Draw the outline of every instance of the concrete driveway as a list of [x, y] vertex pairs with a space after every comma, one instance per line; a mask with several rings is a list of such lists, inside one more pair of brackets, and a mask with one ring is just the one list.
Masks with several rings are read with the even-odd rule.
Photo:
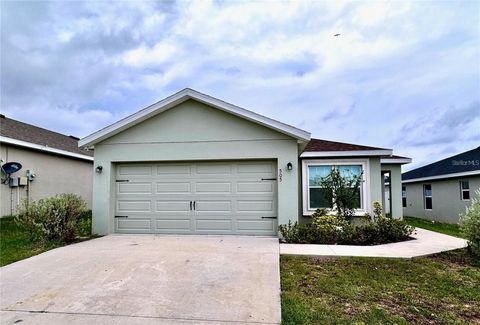
[[278, 324], [280, 320], [279, 245], [277, 238], [224, 236], [165, 236], [143, 235], [113, 235], [56, 249], [4, 267], [0, 269], [1, 311], [1, 324], [37, 324], [82, 324], [86, 323], [105, 324], [203, 324], [247, 323]]

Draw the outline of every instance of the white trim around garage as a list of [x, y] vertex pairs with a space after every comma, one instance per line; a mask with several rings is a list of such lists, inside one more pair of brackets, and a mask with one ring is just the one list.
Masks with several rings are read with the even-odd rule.
[[149, 118], [165, 111], [177, 105], [190, 99], [193, 99], [203, 103], [248, 120], [270, 128], [298, 139], [301, 142], [309, 142], [311, 133], [283, 123], [258, 114], [207, 95], [203, 94], [192, 89], [187, 88], [170, 96], [131, 115], [94, 133], [83, 138], [79, 142], [79, 146], [93, 146], [97, 143], [139, 123]]
[[410, 158], [382, 158], [381, 160], [381, 164], [407, 164], [412, 162], [412, 159]]
[[301, 158], [308, 157], [314, 158], [317, 157], [342, 157], [365, 156], [377, 156], [392, 155], [392, 150], [388, 149], [383, 150], [368, 150], [346, 151], [313, 151], [303, 152], [300, 156]]
[[85, 155], [75, 153], [64, 150], [54, 148], [29, 142], [2, 136], [0, 136], [0, 143], [5, 143], [18, 146], [46, 152], [61, 155], [75, 158], [84, 160], [93, 161], [94, 159], [93, 157]]
[[475, 175], [480, 175], [480, 170], [476, 170], [474, 171], [463, 172], [457, 173], [447, 174], [434, 176], [419, 178], [404, 180], [402, 180], [402, 184], [405, 183], [421, 182], [426, 181], [441, 179], [453, 178], [458, 177], [463, 177]]
[[302, 197], [302, 208], [303, 216], [310, 216], [314, 213], [316, 209], [309, 209], [309, 185], [308, 166], [334, 165], [361, 165], [363, 173], [362, 194], [361, 193], [362, 209], [355, 209], [355, 215], [362, 216], [368, 211], [370, 211], [370, 168], [369, 159], [357, 159], [322, 159], [302, 160], [302, 179], [301, 183]]

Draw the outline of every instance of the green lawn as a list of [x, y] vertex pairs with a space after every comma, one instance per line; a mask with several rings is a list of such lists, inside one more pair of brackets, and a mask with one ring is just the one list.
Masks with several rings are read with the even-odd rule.
[[[0, 267], [41, 253], [51, 249], [65, 245], [61, 243], [44, 243], [46, 244], [33, 243], [29, 241], [27, 232], [16, 224], [13, 217], [0, 218]], [[82, 237], [78, 241], [95, 237], [93, 236], [89, 236], [90, 232], [91, 222], [86, 219], [90, 218], [91, 221], [91, 214], [85, 214], [79, 223], [79, 232]]]
[[466, 253], [465, 249], [429, 257], [410, 260], [378, 258], [323, 258], [292, 256], [281, 256], [282, 324], [349, 324], [354, 323], [377, 324], [429, 324], [480, 323], [480, 261], [472, 260]]
[[457, 237], [464, 238], [462, 231], [460, 229], [459, 225], [455, 224], [443, 223], [435, 221], [431, 221], [414, 217], [405, 216], [404, 219], [409, 225], [429, 230], [438, 232]]

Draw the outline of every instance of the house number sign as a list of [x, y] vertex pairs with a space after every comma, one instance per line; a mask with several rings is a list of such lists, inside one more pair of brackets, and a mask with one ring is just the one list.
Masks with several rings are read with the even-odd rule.
[[278, 178], [279, 182], [282, 182], [282, 169], [279, 169], [279, 173]]

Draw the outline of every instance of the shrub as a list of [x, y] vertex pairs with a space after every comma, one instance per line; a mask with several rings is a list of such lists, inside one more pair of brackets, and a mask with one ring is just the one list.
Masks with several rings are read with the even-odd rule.
[[469, 251], [474, 255], [480, 257], [480, 188], [476, 192], [476, 197], [472, 199], [471, 205], [467, 208], [465, 214], [461, 216], [460, 223], [461, 228], [467, 238], [469, 247]]
[[80, 216], [77, 221], [77, 224], [78, 236], [84, 237], [88, 237], [92, 235], [92, 211], [90, 210], [85, 210]]
[[75, 238], [77, 234], [77, 223], [80, 217], [85, 211], [86, 204], [83, 199], [76, 195], [72, 194], [63, 194], [57, 196], [40, 200], [36, 202], [30, 202], [24, 201], [16, 218], [17, 223], [27, 229], [29, 233], [31, 241], [49, 241], [72, 242]]
[[382, 204], [378, 201], [374, 201], [373, 204], [373, 210], [374, 220], [376, 220], [382, 217], [383, 210], [382, 208]]
[[403, 220], [391, 219], [382, 216], [375, 221], [367, 221], [361, 224], [355, 225], [335, 216], [322, 215], [322, 211], [318, 211], [313, 215], [311, 224], [298, 224], [289, 222], [288, 225], [280, 225], [279, 229], [284, 241], [288, 243], [332, 244], [363, 245], [369, 245], [395, 242], [407, 240], [414, 230], [414, 228], [406, 224]]
[[314, 233], [314, 229], [311, 224], [299, 224], [296, 222], [292, 224], [290, 220], [287, 225], [279, 225], [279, 230], [282, 236], [284, 242], [291, 243], [301, 244], [316, 243], [316, 237]]

